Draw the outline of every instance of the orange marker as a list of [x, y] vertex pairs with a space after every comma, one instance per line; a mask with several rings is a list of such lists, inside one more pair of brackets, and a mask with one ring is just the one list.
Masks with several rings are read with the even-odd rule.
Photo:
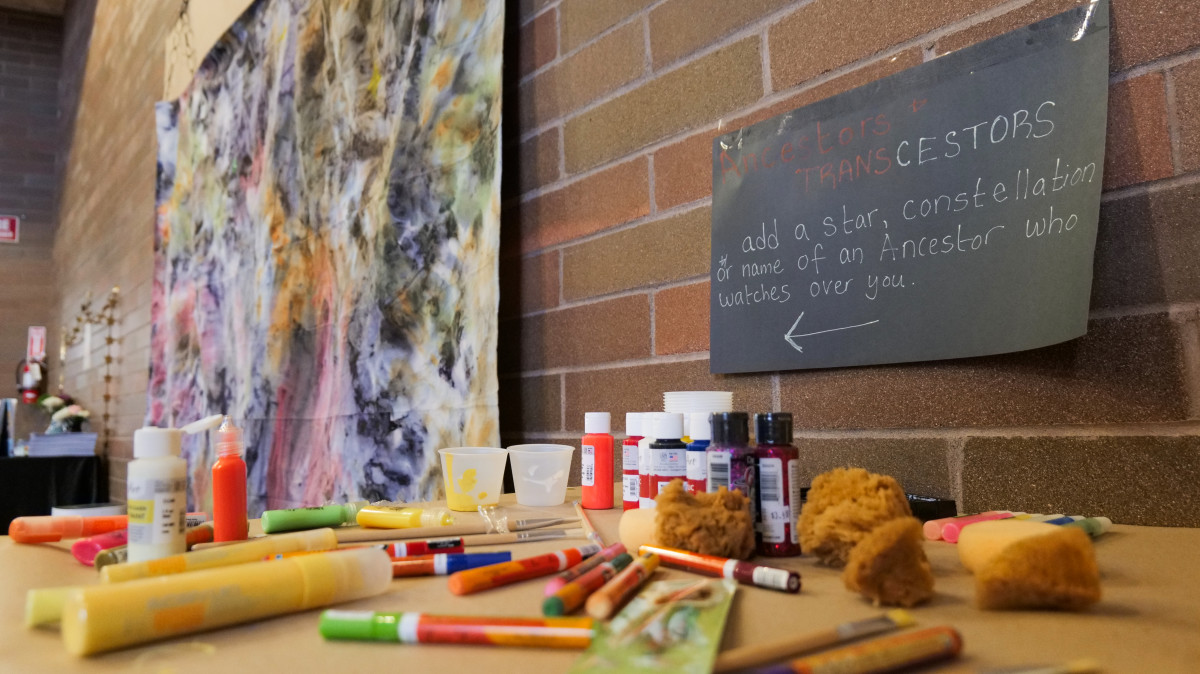
[[17, 517], [11, 521], [8, 533], [14, 542], [25, 544], [40, 543], [82, 538], [127, 528], [128, 515], [112, 515], [91, 517], [71, 516], [35, 516]]
[[457, 595], [464, 595], [546, 575], [557, 572], [578, 564], [583, 559], [599, 552], [602, 548], [596, 543], [533, 557], [461, 571], [450, 576], [448, 584], [451, 592]]
[[590, 596], [586, 601], [585, 608], [588, 615], [597, 620], [606, 620], [637, 591], [657, 568], [660, 560], [657, 554], [645, 553], [633, 561], [610, 581]]

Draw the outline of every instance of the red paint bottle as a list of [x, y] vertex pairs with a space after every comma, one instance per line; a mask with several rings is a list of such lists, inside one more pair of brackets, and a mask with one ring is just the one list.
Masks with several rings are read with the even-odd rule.
[[218, 458], [212, 467], [213, 483], [213, 540], [217, 542], [244, 540], [248, 538], [247, 492], [247, 468], [242, 456], [241, 431], [235, 427], [227, 415], [217, 431], [217, 448]]
[[759, 506], [757, 554], [773, 557], [797, 556], [801, 554], [797, 523], [800, 512], [799, 451], [793, 444], [792, 414], [779, 412], [756, 415], [757, 457], [758, 471], [757, 475]]
[[585, 434], [582, 440], [581, 452], [582, 470], [582, 507], [586, 509], [612, 509], [614, 501], [614, 480], [613, 471], [614, 461], [613, 448], [614, 440], [610, 433], [611, 427], [610, 413], [605, 412], [585, 412]]
[[640, 487], [638, 443], [643, 437], [641, 432], [643, 414], [630, 412], [626, 414], [626, 437], [622, 444], [623, 510], [635, 509], [639, 508], [640, 492]]

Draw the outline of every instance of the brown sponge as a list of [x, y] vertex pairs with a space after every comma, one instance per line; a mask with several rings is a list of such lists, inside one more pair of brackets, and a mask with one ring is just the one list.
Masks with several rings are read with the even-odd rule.
[[878, 525], [900, 517], [910, 517], [912, 513], [902, 488], [893, 477], [870, 473], [862, 468], [838, 468], [817, 476], [813, 481], [799, 521], [801, 547], [805, 553], [815, 555], [824, 563], [837, 567], [845, 565], [852, 548]]
[[929, 600], [933, 596], [934, 578], [924, 550], [924, 540], [921, 523], [914, 517], [902, 517], [879, 525], [854, 546], [849, 555], [849, 560], [842, 577], [847, 590], [858, 592], [878, 605], [911, 607]]
[[1061, 527], [1056, 531], [1019, 540], [1006, 547], [992, 560], [976, 571], [976, 604], [984, 609], [1053, 608], [1072, 610], [1084, 609], [1098, 601], [1101, 595], [1099, 572], [1091, 542], [1084, 530], [1074, 527]]
[[675, 479], [656, 496], [657, 507], [655, 540], [657, 544], [711, 555], [741, 559], [747, 559], [752, 555], [755, 546], [754, 529], [747, 498], [738, 490], [730, 491], [723, 487], [714, 493], [687, 494], [681, 480]]

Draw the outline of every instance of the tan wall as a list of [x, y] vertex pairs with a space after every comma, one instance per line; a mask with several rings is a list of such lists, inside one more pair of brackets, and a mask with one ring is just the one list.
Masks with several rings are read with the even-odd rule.
[[[56, 222], [58, 167], [60, 161], [58, 99], [63, 32], [61, 19], [0, 8], [0, 215], [15, 215], [21, 218], [19, 244], [0, 243], [0, 397], [15, 397], [14, 371], [26, 352], [27, 330], [31, 324], [48, 327], [47, 356], [52, 360], [56, 354], [58, 339], [54, 269], [52, 251]], [[56, 391], [59, 371], [50, 371], [50, 391]]]
[[1089, 335], [1063, 345], [1018, 354], [923, 364], [729, 376], [708, 374], [708, 297], [711, 140], [718, 130], [737, 128], [854, 87], [1069, 8], [1074, 0], [934, 0], [917, 4], [868, 0], [604, 0], [524, 0], [516, 19], [516, 94], [505, 114], [513, 143], [507, 163], [501, 339], [502, 432], [505, 443], [538, 439], [578, 442], [585, 411], [611, 411], [618, 431], [626, 411], [660, 409], [663, 389], [732, 389], [740, 409], [793, 411], [809, 473], [848, 463], [896, 474], [911, 492], [958, 499], [964, 508], [1105, 514], [1128, 523], [1200, 525], [1200, 493], [1193, 480], [1200, 467], [1200, 348], [1198, 322], [1200, 235], [1200, 28], [1193, 3], [1182, 0], [1113, 0], [1110, 124]]

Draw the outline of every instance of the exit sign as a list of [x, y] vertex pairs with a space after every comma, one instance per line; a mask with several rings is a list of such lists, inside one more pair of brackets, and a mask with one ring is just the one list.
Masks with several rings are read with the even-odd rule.
[[19, 243], [19, 227], [20, 219], [16, 216], [0, 215], [0, 243]]

